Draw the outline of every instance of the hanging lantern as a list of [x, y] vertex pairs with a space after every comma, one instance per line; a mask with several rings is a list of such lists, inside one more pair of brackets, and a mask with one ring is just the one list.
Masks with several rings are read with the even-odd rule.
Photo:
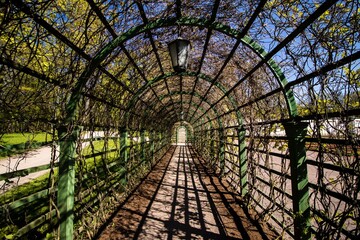
[[168, 44], [170, 55], [172, 62], [173, 68], [175, 72], [182, 72], [186, 71], [190, 46], [190, 42], [191, 41], [179, 38]]

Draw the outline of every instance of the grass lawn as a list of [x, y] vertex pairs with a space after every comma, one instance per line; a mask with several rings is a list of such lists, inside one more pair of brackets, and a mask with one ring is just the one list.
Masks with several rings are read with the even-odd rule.
[[[5, 236], [14, 234], [25, 224], [24, 221], [29, 222], [33, 221], [37, 218], [46, 213], [49, 212], [49, 194], [44, 197], [38, 198], [34, 197], [21, 200], [20, 201], [25, 203], [23, 207], [15, 208], [11, 213], [11, 218], [14, 222], [10, 223], [7, 219], [0, 219], [0, 239], [3, 239]], [[78, 164], [75, 165], [76, 173], [77, 178], [82, 170], [81, 174], [83, 178], [82, 181], [88, 186], [92, 187], [97, 184], [100, 185], [95, 189], [105, 191], [113, 185], [117, 183], [119, 179], [115, 176], [119, 176], [121, 172], [116, 170], [112, 170], [112, 174], [114, 177], [109, 178], [109, 172], [101, 168], [103, 160], [101, 155], [96, 157], [87, 159], [83, 163], [87, 166], [80, 169]], [[0, 211], [1, 209], [1, 205], [7, 204], [28, 196], [35, 195], [40, 191], [46, 189], [52, 185], [49, 182], [49, 173], [45, 173], [44, 175], [37, 178], [16, 188], [13, 188], [0, 196]], [[75, 202], [76, 209], [81, 208], [85, 205], [92, 206], [96, 208], [98, 203], [96, 203], [97, 195], [97, 191], [88, 191], [90, 192], [82, 195], [84, 198], [80, 201]], [[98, 153], [104, 150], [105, 141], [101, 140], [93, 141], [93, 148], [89, 144], [82, 150], [82, 154], [86, 155], [94, 153]], [[37, 231], [45, 235], [47, 232], [50, 237], [53, 226], [46, 224], [40, 227]], [[107, 154], [106, 164], [111, 163], [118, 160], [117, 152], [111, 152]], [[110, 140], [108, 144], [108, 148], [112, 149], [116, 146], [115, 141]], [[58, 169], [54, 169], [54, 177], [56, 181], [58, 177]], [[122, 169], [121, 166], [113, 166], [116, 168]], [[79, 220], [75, 220], [77, 224], [80, 224]], [[105, 181], [104, 184], [98, 184], [102, 181]], [[96, 174], [96, 179], [92, 176]], [[84, 193], [87, 190], [82, 189]], [[33, 201], [28, 200], [33, 198]], [[32, 233], [29, 231], [28, 235]]]
[[41, 133], [12, 133], [4, 134], [0, 136], [0, 159], [4, 158], [25, 152], [30, 149], [38, 148], [38, 147], [42, 146], [41, 142], [42, 143], [51, 141], [52, 137], [51, 135], [43, 132], [39, 132]]
[[51, 140], [51, 136], [52, 135], [41, 132], [42, 133], [10, 133], [2, 135], [0, 139], [0, 145], [12, 145], [19, 144], [27, 142], [32, 142], [36, 141], [37, 142], [42, 142], [49, 141]]
[[[92, 148], [90, 144], [83, 148], [82, 150], [82, 154], [84, 155], [93, 154], [91, 153], [96, 153], [104, 151], [105, 147], [105, 141], [103, 140], [97, 140], [92, 143], [94, 148], [94, 151]], [[111, 149], [116, 148], [117, 144], [114, 142], [119, 140], [109, 140], [108, 143], [108, 149]]]

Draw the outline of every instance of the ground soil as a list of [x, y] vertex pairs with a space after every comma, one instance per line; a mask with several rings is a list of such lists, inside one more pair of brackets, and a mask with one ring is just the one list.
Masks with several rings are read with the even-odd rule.
[[205, 167], [204, 163], [189, 146], [173, 146], [162, 160], [156, 166], [138, 188], [133, 193], [112, 215], [98, 232], [97, 239], [226, 239], [273, 239], [277, 236], [263, 224], [251, 220], [250, 215], [239, 199], [237, 195], [229, 191], [226, 182], [222, 181], [212, 172]]

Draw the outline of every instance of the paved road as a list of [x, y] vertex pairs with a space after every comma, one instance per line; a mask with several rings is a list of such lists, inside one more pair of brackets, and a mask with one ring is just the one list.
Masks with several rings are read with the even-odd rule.
[[[24, 154], [17, 155], [6, 159], [0, 160], [0, 174], [28, 168], [42, 165], [50, 163], [51, 155], [51, 147], [46, 146], [40, 148], [36, 150], [30, 151]], [[7, 190], [12, 187], [23, 184], [44, 174], [49, 170], [42, 171], [30, 174], [24, 177], [18, 177], [11, 179], [12, 183], [7, 183], [6, 186], [4, 181], [0, 181], [0, 192]], [[56, 152], [56, 161], [58, 158], [58, 146]]]
[[[47, 146], [28, 152], [4, 159], [0, 160], [0, 174], [6, 173], [38, 166], [49, 164], [51, 159], [51, 147]], [[11, 183], [5, 183], [5, 181], [0, 181], [0, 193], [1, 193], [15, 186], [21, 185], [34, 179], [48, 172], [50, 170], [46, 170], [34, 173], [33, 173], [23, 177], [18, 177], [10, 179]], [[100, 137], [104, 137], [104, 131], [95, 131], [91, 134], [88, 130], [81, 133], [83, 139], [87, 139], [93, 137], [95, 138]], [[55, 162], [58, 162], [59, 148], [58, 146], [55, 151], [56, 155], [55, 158]], [[87, 145], [87, 142], [83, 143], [83, 147]]]

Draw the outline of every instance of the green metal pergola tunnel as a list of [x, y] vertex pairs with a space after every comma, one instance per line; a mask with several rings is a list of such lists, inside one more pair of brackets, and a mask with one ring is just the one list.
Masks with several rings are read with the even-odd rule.
[[[271, 0], [245, 1], [212, 0], [208, 1], [169, 0], [159, 1], [121, 1], [69, 0], [43, 1], [5, 0], [0, 3], [0, 223], [0, 239], [293, 239], [357, 239], [360, 234], [360, 69], [360, 51], [359, 2], [350, 0], [290, 1]], [[174, 67], [169, 48], [175, 39], [191, 43], [187, 53], [179, 53], [179, 59], [188, 56], [186, 67]], [[20, 143], [10, 143], [10, 138], [16, 134], [28, 138]], [[46, 141], [37, 139], [38, 134], [46, 134]], [[49, 152], [37, 157], [44, 148]]]

